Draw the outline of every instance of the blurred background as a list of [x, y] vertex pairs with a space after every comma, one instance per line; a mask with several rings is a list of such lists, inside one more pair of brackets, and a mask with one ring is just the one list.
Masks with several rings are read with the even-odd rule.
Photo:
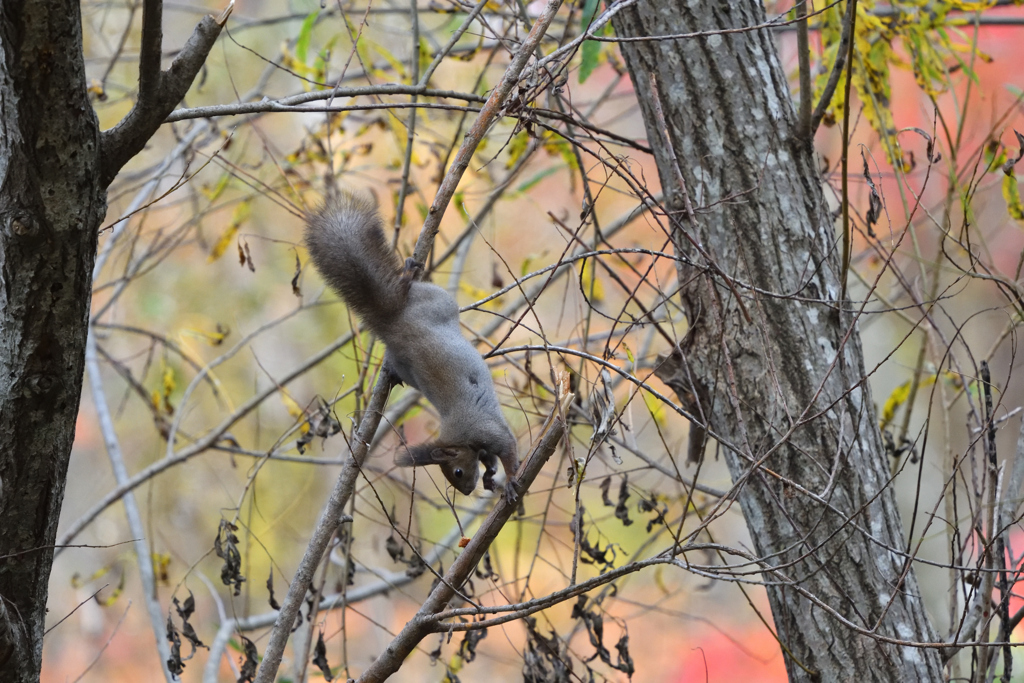
[[[444, 170], [486, 93], [495, 85], [534, 5], [490, 2], [471, 20], [473, 6], [450, 2], [346, 4], [244, 2], [237, 4], [223, 36], [181, 109], [112, 185], [92, 308], [99, 375], [87, 375], [58, 538], [63, 544], [51, 576], [43, 681], [162, 681], [146, 590], [180, 631], [184, 600], [195, 597], [188, 623], [218, 657], [201, 647], [180, 675], [183, 681], [236, 680], [247, 636], [262, 653], [266, 634], [348, 450], [346, 439], [373, 386], [383, 352], [313, 271], [301, 242], [303, 212], [316, 207], [330, 184], [373, 195], [402, 256], [409, 255]], [[676, 290], [673, 261], [637, 251], [569, 259], [589, 249], [671, 251], [665, 234], [613, 168], [621, 165], [658, 195], [656, 166], [634, 143], [646, 144], [643, 124], [615, 42], [589, 42], [577, 53], [532, 127], [502, 118], [478, 150], [443, 221], [430, 265], [432, 281], [450, 289], [463, 307], [464, 330], [487, 355], [501, 400], [525, 456], [552, 406], [555, 373], [569, 372], [581, 406], [568, 448], [557, 451], [471, 582], [477, 600], [492, 605], [531, 599], [663, 550], [715, 510], [703, 538], [742, 549], [751, 547], [739, 506], [715, 507], [732, 482], [712, 443], [700, 468], [685, 461], [689, 424], [651, 393], [602, 364], [610, 364], [666, 398], [675, 395], [651, 374], [655, 358], [669, 347], [643, 320], [650, 309], [681, 337], [686, 323], [665, 297]], [[963, 606], [962, 585], [945, 564], [976, 560], [971, 538], [975, 429], [968, 399], [977, 398], [976, 361], [988, 358], [996, 386], [1000, 457], [1015, 450], [1022, 397], [1015, 371], [1024, 216], [1001, 167], [1020, 154], [1023, 12], [1014, 6], [948, 13], [914, 35], [884, 23], [907, 6], [860, 3], [880, 20], [857, 39], [865, 60], [888, 60], [886, 106], [852, 96], [851, 184], [855, 227], [851, 298], [869, 300], [860, 323], [870, 384], [881, 422], [895, 443], [893, 471], [910, 543], [921, 545], [918, 575], [935, 624], [945, 631]], [[525, 653], [556, 633], [580, 680], [624, 680], [622, 642], [641, 681], [786, 680], [764, 589], [664, 567], [646, 569], [591, 593], [586, 607], [602, 615], [605, 662], [572, 601], [488, 631], [485, 639], [430, 637], [393, 680], [519, 680]], [[353, 516], [314, 583], [339, 607], [304, 613], [292, 646], [311, 650], [321, 635], [334, 677], [355, 676], [385, 648], [430, 590], [433, 575], [413, 559], [418, 552], [443, 572], [488, 507], [491, 494], [457, 495], [434, 468], [398, 471], [392, 463], [397, 447], [435, 435], [438, 417], [406, 387], [397, 387], [349, 513]], [[88, 74], [103, 129], [128, 113], [136, 87], [140, 11], [135, 3], [82, 4]], [[142, 480], [132, 490], [152, 557], [156, 585], [143, 587], [128, 522], [109, 454], [110, 437], [128, 476]], [[166, 2], [163, 45], [170, 58], [199, 18], [223, 7]], [[589, 2], [565, 4], [541, 50], [547, 54], [579, 33], [601, 8]], [[815, 140], [829, 200], [838, 207], [839, 127], [825, 125]], [[812, 62], [819, 81], [828, 75], [828, 42], [821, 15], [811, 19]], [[795, 30], [786, 25], [773, 30], [797, 99]], [[319, 94], [306, 111], [270, 112], [233, 105]], [[289, 648], [280, 680], [324, 677]], [[602, 396], [609, 396], [615, 432], [594, 437]], [[884, 208], [868, 237], [869, 188], [864, 162]], [[934, 326], [921, 326], [912, 301], [935, 301]], [[394, 86], [418, 82], [430, 68], [429, 92], [415, 99]], [[581, 507], [585, 542], [575, 558], [573, 517]], [[943, 69], [922, 75], [919, 63], [927, 51]], [[238, 550], [236, 583], [216, 547], [226, 556]], [[789, 12], [791, 2], [768, 3], [769, 19]], [[462, 26], [465, 30], [445, 57], [434, 59]], [[723, 560], [710, 554], [689, 559], [708, 565]]]

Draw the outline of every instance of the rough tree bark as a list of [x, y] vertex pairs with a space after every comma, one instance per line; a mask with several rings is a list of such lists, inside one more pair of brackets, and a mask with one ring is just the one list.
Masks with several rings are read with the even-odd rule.
[[4, 3], [0, 20], [0, 48], [3, 58], [0, 92], [0, 230], [0, 416], [0, 583], [0, 678], [6, 681], [39, 680], [48, 579], [82, 383], [92, 271], [99, 225], [106, 212], [105, 189], [99, 182], [97, 151], [101, 132], [86, 91], [78, 2], [56, 0], [36, 3]]
[[[734, 481], [744, 481], [739, 497], [753, 542], [765, 562], [769, 597], [790, 680], [924, 681], [942, 679], [939, 651], [883, 642], [885, 638], [921, 642], [936, 641], [913, 574], [905, 561], [903, 531], [888, 476], [888, 464], [864, 374], [862, 350], [849, 305], [841, 316], [838, 310], [840, 260], [835, 249], [836, 236], [810, 146], [802, 136], [770, 31], [762, 30], [675, 40], [622, 43], [622, 50], [636, 89], [663, 188], [677, 252], [690, 258], [695, 266], [681, 266], [682, 300], [692, 323], [685, 342], [659, 373], [729, 446], [722, 449]], [[618, 14], [613, 20], [618, 37], [653, 36], [740, 28], [765, 23], [764, 9], [758, 0], [647, 0]], [[828, 606], [851, 624], [844, 624], [822, 606]]]
[[139, 101], [124, 122], [102, 134], [87, 93], [78, 0], [0, 1], [0, 521], [0, 681], [15, 683], [39, 681], [49, 573], [82, 386], [85, 347], [98, 231], [106, 212], [106, 188], [121, 167], [138, 152], [190, 86], [228, 16], [205, 18], [168, 70], [160, 71], [161, 5], [155, 0], [144, 2]]

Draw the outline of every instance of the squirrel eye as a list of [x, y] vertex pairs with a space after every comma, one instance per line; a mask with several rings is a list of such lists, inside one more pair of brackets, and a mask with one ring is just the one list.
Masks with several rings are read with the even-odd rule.
[[454, 476], [457, 478], [461, 478], [463, 474], [463, 472], [461, 468], [456, 468], [454, 471]]

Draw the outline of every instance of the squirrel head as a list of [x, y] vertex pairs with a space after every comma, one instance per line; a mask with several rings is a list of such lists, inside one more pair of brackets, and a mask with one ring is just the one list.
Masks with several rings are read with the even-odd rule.
[[410, 448], [396, 455], [395, 464], [402, 467], [433, 465], [438, 465], [446, 479], [462, 494], [470, 496], [476, 487], [479, 477], [479, 465], [481, 456], [485, 455], [486, 451], [468, 446], [443, 446], [435, 444], [422, 444]]

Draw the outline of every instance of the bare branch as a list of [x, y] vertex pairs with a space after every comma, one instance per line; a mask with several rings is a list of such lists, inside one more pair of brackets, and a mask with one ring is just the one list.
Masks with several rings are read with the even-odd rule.
[[[174, 678], [167, 665], [170, 655], [164, 624], [164, 615], [156, 595], [156, 585], [152, 556], [139, 508], [133, 493], [129, 491], [122, 497], [130, 533], [132, 537], [144, 598], [160, 661], [160, 668], [167, 683], [174, 683]], [[91, 333], [87, 338], [85, 361], [93, 402], [97, 412], [101, 431], [117, 484], [124, 485], [129, 480], [120, 445], [106, 399], [97, 355], [95, 334]]]
[[[421, 640], [433, 630], [433, 616], [443, 610], [477, 566], [492, 542], [518, 506], [504, 497], [499, 497], [498, 502], [464, 550], [451, 566], [442, 581], [438, 583], [418, 612], [385, 650], [358, 679], [359, 683], [377, 683], [385, 680], [396, 671]], [[559, 398], [542, 430], [541, 435], [533, 451], [521, 468], [516, 483], [517, 493], [521, 494], [527, 491], [563, 437], [564, 425], [562, 415], [574, 394], [562, 394]]]
[[371, 437], [375, 433], [386, 403], [392, 384], [390, 373], [381, 371], [362, 421], [353, 434], [350, 446], [350, 455], [320, 516], [298, 568], [290, 583], [288, 592], [277, 616], [263, 659], [256, 676], [255, 683], [271, 683], [275, 680], [286, 643], [316, 569], [322, 559], [328, 543], [340, 524], [344, 509], [355, 488], [355, 482], [367, 453]]
[[123, 165], [140, 151], [176, 105], [184, 97], [216, 41], [234, 6], [232, 0], [218, 18], [208, 15], [199, 22], [190, 38], [166, 71], [159, 72], [162, 34], [161, 23], [162, 0], [145, 0], [143, 15], [143, 42], [140, 57], [139, 97], [132, 109], [115, 127], [101, 134], [100, 151], [101, 183], [107, 187]]
[[425, 263], [440, 226], [440, 222], [475, 151], [492, 124], [509, 104], [508, 100], [513, 88], [517, 84], [533, 53], [561, 5], [561, 0], [549, 0], [517, 52], [498, 85], [490, 94], [473, 125], [466, 135], [436, 194], [425, 221], [415, 248], [413, 257], [420, 263]]

